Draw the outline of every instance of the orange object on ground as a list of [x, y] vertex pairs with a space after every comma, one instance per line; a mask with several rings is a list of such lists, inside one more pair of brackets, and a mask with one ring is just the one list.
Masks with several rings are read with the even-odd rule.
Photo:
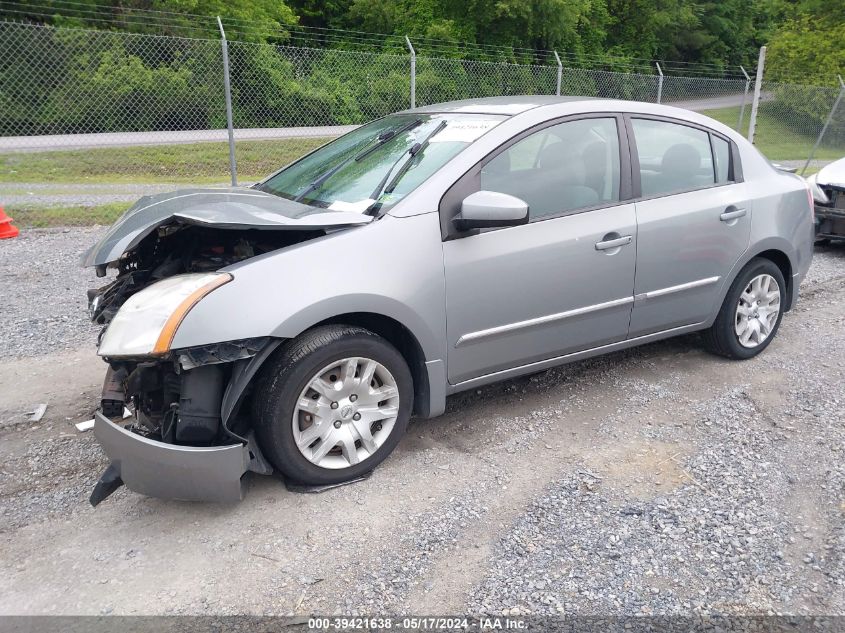
[[12, 218], [8, 217], [5, 213], [2, 206], [0, 206], [0, 239], [16, 237], [19, 233], [19, 229], [12, 225]]

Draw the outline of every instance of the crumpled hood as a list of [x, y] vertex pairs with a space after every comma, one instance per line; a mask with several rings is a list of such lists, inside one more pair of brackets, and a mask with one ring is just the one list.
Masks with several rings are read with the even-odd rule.
[[816, 180], [817, 184], [822, 186], [829, 185], [840, 187], [845, 187], [845, 157], [832, 163], [824, 167], [817, 173]]
[[159, 226], [171, 222], [177, 222], [229, 229], [296, 230], [310, 230], [368, 224], [374, 217], [358, 213], [312, 207], [251, 188], [232, 187], [228, 188], [196, 188], [142, 197], [113, 224], [102, 238], [82, 256], [82, 266], [100, 266], [116, 261]]

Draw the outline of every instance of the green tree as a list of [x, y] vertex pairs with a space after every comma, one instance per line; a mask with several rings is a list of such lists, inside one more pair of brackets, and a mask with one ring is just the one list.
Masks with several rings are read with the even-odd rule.
[[801, 0], [795, 4], [794, 8], [772, 36], [768, 49], [767, 66], [768, 76], [803, 83], [818, 83], [824, 85], [835, 85], [837, 75], [845, 72], [845, 0]]

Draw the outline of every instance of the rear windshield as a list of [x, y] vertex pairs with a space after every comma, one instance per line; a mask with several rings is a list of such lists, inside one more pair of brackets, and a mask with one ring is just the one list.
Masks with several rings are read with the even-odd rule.
[[506, 118], [494, 115], [448, 113], [444, 114], [422, 114], [408, 113], [388, 116], [361, 127], [335, 140], [273, 175], [256, 186], [260, 190], [316, 207], [364, 213], [390, 208], [471, 143]]

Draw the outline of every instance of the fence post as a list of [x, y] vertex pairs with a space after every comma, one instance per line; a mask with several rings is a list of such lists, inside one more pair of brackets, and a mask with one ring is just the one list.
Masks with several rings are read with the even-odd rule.
[[413, 46], [408, 36], [406, 34], [405, 40], [410, 53], [410, 106], [412, 109], [416, 107], [415, 105], [416, 99], [415, 95], [416, 81], [416, 54]]
[[229, 149], [229, 157], [231, 180], [232, 187], [237, 187], [237, 176], [234, 139], [232, 108], [229, 65], [228, 48], [227, 41], [220, 16], [216, 16], [221, 36], [221, 41], [223, 61], [225, 98]]
[[822, 140], [836, 112], [845, 92], [845, 82], [840, 74], [838, 78], [840, 85], [840, 90], [836, 98], [829, 114], [822, 129], [819, 134], [815, 143], [811, 150], [807, 160], [802, 170], [801, 175], [803, 176], [808, 168], [812, 159]]
[[737, 129], [737, 131], [741, 133], [742, 124], [743, 122], [748, 92], [750, 85], [750, 78], [743, 66], [740, 65], [739, 67], [745, 77], [746, 81], [744, 89], [743, 98], [740, 111]]
[[657, 103], [660, 104], [662, 100], [662, 95], [664, 76], [661, 68], [659, 63], [655, 62], [656, 67], [659, 74], [658, 85], [657, 99]]
[[556, 95], [560, 96], [561, 92], [562, 74], [562, 64], [559, 56], [556, 50], [553, 51], [554, 55], [557, 65], [556, 90]]
[[748, 134], [748, 139], [753, 145], [755, 132], [760, 96], [767, 46], [762, 46], [759, 53], [755, 84]]

